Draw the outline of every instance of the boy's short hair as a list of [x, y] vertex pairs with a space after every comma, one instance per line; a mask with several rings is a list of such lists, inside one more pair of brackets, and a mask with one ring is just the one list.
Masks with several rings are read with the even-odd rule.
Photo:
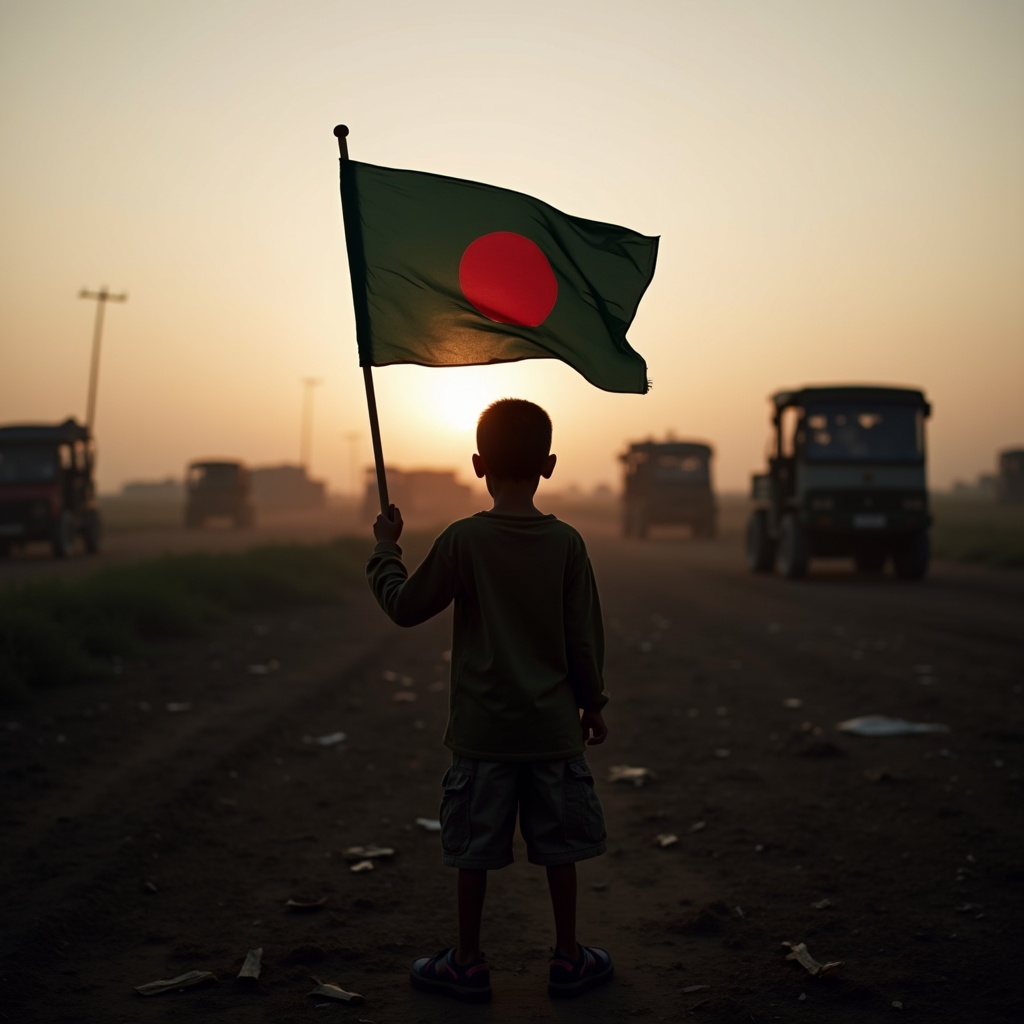
[[527, 480], [539, 477], [551, 447], [552, 425], [548, 414], [539, 406], [526, 400], [507, 398], [492, 403], [480, 416], [477, 427], [477, 449], [485, 464], [489, 474], [498, 479], [515, 480]]

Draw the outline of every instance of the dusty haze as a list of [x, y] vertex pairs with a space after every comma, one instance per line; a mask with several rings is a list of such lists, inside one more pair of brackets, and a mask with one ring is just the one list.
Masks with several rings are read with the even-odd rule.
[[0, 1], [0, 214], [4, 225], [0, 272], [0, 422], [84, 418], [95, 303], [77, 298], [81, 288], [128, 292], [129, 301], [107, 307], [97, 410], [101, 489], [112, 492], [127, 480], [177, 475], [194, 455], [232, 455], [261, 464], [299, 460], [304, 377], [316, 377], [310, 470], [337, 491], [351, 490], [370, 454], [341, 223], [334, 124], [346, 122], [354, 159], [475, 179], [530, 193], [573, 215], [619, 223], [662, 238], [658, 270], [629, 336], [655, 385], [647, 396], [605, 395], [553, 360], [466, 370], [384, 368], [375, 372], [386, 457], [398, 466], [456, 466], [468, 480], [473, 419], [486, 403], [505, 394], [532, 398], [553, 414], [560, 485], [618, 484], [617, 454], [627, 441], [673, 433], [715, 445], [719, 487], [740, 490], [763, 459], [770, 391], [807, 383], [864, 382], [922, 386], [935, 406], [930, 428], [931, 483], [939, 488], [993, 468], [997, 450], [1024, 442], [1024, 8], [1015, 0], [864, 2], [610, 2], [374, 4], [96, 0]]

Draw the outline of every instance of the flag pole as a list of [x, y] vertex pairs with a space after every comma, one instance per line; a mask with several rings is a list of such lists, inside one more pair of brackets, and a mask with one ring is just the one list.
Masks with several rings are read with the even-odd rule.
[[[369, 417], [372, 443], [381, 513], [389, 518], [390, 504], [388, 494], [374, 387], [371, 366], [365, 364], [362, 368]], [[337, 125], [333, 130], [338, 142], [340, 163], [345, 163], [349, 158], [346, 138], [349, 132], [347, 125]]]

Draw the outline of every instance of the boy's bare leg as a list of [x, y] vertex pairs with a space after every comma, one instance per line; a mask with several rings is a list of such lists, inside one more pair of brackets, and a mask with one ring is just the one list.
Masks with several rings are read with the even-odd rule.
[[455, 960], [461, 967], [481, 958], [480, 939], [482, 914], [487, 884], [487, 871], [460, 868], [458, 874], [458, 918], [459, 940], [455, 955]]
[[546, 870], [556, 929], [556, 941], [555, 952], [573, 962], [577, 960], [578, 950], [576, 934], [577, 884], [576, 868], [574, 863], [564, 865], [548, 866]]

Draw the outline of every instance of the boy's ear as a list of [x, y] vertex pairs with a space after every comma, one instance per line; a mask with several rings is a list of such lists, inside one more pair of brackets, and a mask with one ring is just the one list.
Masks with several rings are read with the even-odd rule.
[[478, 478], [483, 478], [486, 474], [486, 468], [482, 457], [478, 454], [473, 454], [472, 459], [472, 463], [475, 473]]
[[553, 453], [548, 455], [544, 462], [540, 475], [546, 479], [550, 478], [554, 469], [557, 456]]

